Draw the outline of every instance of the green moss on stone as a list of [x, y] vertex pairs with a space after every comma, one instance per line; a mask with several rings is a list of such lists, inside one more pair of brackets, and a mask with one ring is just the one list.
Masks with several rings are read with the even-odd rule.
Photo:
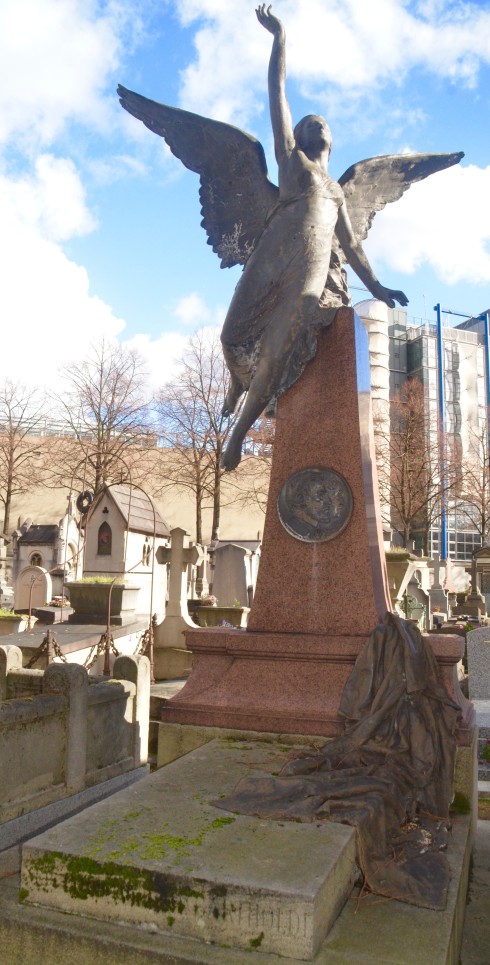
[[259, 948], [261, 945], [265, 936], [263, 930], [255, 939], [251, 939], [250, 938], [249, 943], [252, 948]]
[[216, 885], [210, 889], [210, 895], [214, 898], [225, 898], [227, 894], [227, 887], [224, 885]]
[[177, 883], [167, 875], [156, 873], [143, 869], [137, 869], [107, 861], [98, 863], [89, 857], [79, 856], [67, 856], [57, 852], [51, 852], [31, 861], [27, 873], [30, 880], [40, 889], [44, 888], [49, 880], [50, 886], [60, 888], [73, 899], [81, 901], [94, 898], [110, 898], [115, 902], [145, 908], [157, 913], [178, 912], [182, 914], [186, 906], [184, 898], [203, 898], [203, 893], [191, 887]]
[[451, 813], [455, 814], [464, 815], [469, 814], [471, 810], [471, 806], [469, 800], [467, 796], [461, 792], [456, 792], [452, 803], [450, 807]]
[[18, 898], [19, 902], [22, 903], [26, 901], [29, 895], [29, 893], [28, 889], [22, 887], [19, 889]]

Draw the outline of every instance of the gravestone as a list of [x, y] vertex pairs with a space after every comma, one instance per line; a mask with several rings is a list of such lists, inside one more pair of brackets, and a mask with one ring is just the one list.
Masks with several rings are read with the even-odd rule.
[[17, 578], [15, 585], [15, 589], [14, 606], [17, 611], [33, 609], [36, 607], [42, 607], [52, 599], [52, 582], [50, 574], [42, 567], [33, 565], [29, 565], [22, 570]]
[[[279, 400], [269, 495], [257, 587], [246, 630], [198, 629], [186, 631], [187, 646], [193, 653], [193, 670], [187, 684], [162, 708], [160, 739], [165, 742], [164, 727], [168, 722], [170, 743], [175, 724], [333, 737], [343, 732], [343, 721], [339, 715], [340, 697], [360, 651], [373, 629], [391, 608], [379, 511], [371, 411], [369, 358], [366, 332], [352, 309], [340, 309], [331, 327], [320, 332], [316, 357], [309, 362], [300, 380]], [[474, 713], [459, 691], [455, 667], [461, 659], [461, 638], [430, 636], [446, 688], [462, 709], [459, 744], [470, 745]]]
[[217, 599], [220, 606], [229, 606], [238, 605], [248, 607], [252, 601], [255, 580], [254, 565], [254, 560], [252, 552], [244, 547], [233, 543], [216, 546], [214, 556], [213, 594]]
[[[366, 331], [351, 309], [341, 309], [331, 327], [319, 335], [317, 356], [309, 363], [301, 379], [279, 400], [269, 495], [256, 592], [246, 631], [189, 630], [186, 634], [187, 645], [193, 652], [193, 672], [184, 689], [167, 703], [162, 712], [162, 721], [302, 734], [335, 736], [342, 728], [337, 709], [344, 684], [366, 639], [390, 606], [386, 568], [378, 504], [371, 411], [369, 358]], [[306, 472], [307, 496], [300, 474]], [[282, 493], [283, 505], [277, 508]]]

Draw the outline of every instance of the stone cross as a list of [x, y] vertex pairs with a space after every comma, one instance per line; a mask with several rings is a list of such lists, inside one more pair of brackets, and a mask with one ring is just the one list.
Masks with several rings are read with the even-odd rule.
[[190, 670], [191, 656], [186, 646], [185, 634], [186, 630], [195, 629], [196, 625], [189, 617], [187, 603], [187, 572], [189, 565], [197, 566], [204, 561], [203, 549], [199, 544], [189, 545], [189, 535], [183, 528], [177, 527], [171, 530], [171, 547], [158, 547], [156, 554], [157, 563], [169, 564], [168, 597], [164, 621], [155, 627], [154, 648], [154, 672], [156, 680], [170, 679], [186, 675]]
[[184, 529], [177, 527], [171, 530], [171, 547], [159, 547], [156, 556], [158, 563], [169, 563], [168, 600], [166, 611], [166, 617], [181, 617], [186, 618], [190, 626], [194, 626], [187, 616], [187, 570], [189, 565], [200, 565], [204, 559], [204, 552], [201, 546], [197, 544], [189, 545], [188, 534]]

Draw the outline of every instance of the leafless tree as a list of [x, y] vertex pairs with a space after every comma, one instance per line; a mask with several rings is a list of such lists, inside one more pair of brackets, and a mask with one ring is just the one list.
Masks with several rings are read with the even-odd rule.
[[46, 405], [40, 392], [17, 382], [6, 380], [0, 388], [0, 499], [4, 508], [3, 532], [9, 534], [12, 497], [27, 493], [42, 482], [46, 471], [45, 463], [46, 447], [43, 443], [42, 432], [46, 418]]
[[252, 506], [257, 507], [265, 514], [267, 503], [269, 488], [272, 454], [275, 436], [275, 419], [270, 417], [263, 413], [257, 422], [252, 426], [247, 435], [243, 449], [244, 455], [242, 460], [243, 464], [242, 470], [239, 500], [243, 506]]
[[190, 337], [178, 367], [177, 375], [160, 389], [155, 398], [155, 420], [160, 442], [163, 446], [160, 482], [160, 494], [171, 487], [192, 493], [195, 500], [197, 542], [203, 542], [203, 509], [208, 503], [213, 507], [212, 537], [218, 533], [223, 500], [221, 459], [233, 421], [223, 416], [222, 409], [228, 386], [228, 376], [217, 332], [203, 330]]
[[442, 440], [437, 426], [431, 425], [422, 384], [418, 379], [409, 379], [391, 401], [389, 427], [384, 423], [375, 425], [379, 485], [382, 505], [389, 507], [391, 519], [387, 520], [401, 537], [405, 547], [411, 539], [418, 537], [426, 554], [430, 530], [441, 517], [443, 502], [456, 493], [461, 480], [449, 439]]
[[66, 367], [61, 375], [67, 389], [54, 396], [67, 432], [60, 442], [58, 465], [54, 474], [59, 482], [68, 484], [73, 478], [78, 485], [97, 493], [106, 482], [128, 481], [139, 482], [148, 470], [149, 447], [156, 441], [152, 431], [148, 405], [146, 400], [147, 378], [144, 362], [137, 352], [106, 340], [92, 346], [86, 357]]
[[488, 426], [482, 423], [478, 428], [470, 429], [467, 449], [463, 463], [460, 497], [456, 506], [456, 511], [461, 522], [474, 528], [479, 534], [482, 544], [486, 543], [490, 537], [490, 460]]

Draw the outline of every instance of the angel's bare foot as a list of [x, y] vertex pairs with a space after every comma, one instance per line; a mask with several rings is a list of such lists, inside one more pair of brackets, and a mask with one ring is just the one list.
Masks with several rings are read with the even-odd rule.
[[226, 417], [231, 416], [235, 410], [239, 399], [243, 392], [244, 391], [242, 385], [237, 380], [232, 377], [231, 385], [228, 390], [222, 410], [222, 415]]
[[232, 434], [222, 458], [222, 466], [227, 471], [232, 471], [237, 467], [241, 460], [243, 439], [237, 438]]

